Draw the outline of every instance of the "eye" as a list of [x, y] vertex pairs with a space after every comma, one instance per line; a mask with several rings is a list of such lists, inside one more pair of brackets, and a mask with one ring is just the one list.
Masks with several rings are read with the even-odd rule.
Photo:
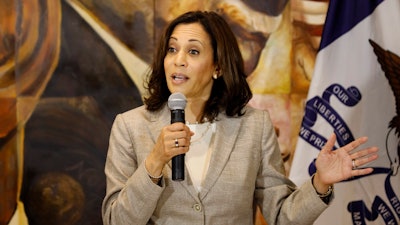
[[167, 52], [172, 53], [176, 52], [177, 50], [173, 47], [168, 47]]
[[189, 52], [190, 54], [197, 55], [199, 54], [199, 51], [194, 49], [190, 49]]

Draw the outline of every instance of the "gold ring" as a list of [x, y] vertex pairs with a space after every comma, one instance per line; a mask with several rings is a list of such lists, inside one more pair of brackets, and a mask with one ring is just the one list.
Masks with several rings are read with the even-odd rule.
[[179, 143], [177, 137], [175, 140], [175, 147], [179, 147]]

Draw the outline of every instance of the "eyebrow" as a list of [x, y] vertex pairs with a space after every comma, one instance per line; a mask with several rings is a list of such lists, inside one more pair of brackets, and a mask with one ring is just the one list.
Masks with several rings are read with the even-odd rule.
[[[203, 46], [205, 45], [199, 40], [197, 39], [189, 39], [189, 42], [197, 42]], [[174, 39], [172, 40], [178, 41], [178, 39], [174, 37], [171, 36], [169, 39]]]

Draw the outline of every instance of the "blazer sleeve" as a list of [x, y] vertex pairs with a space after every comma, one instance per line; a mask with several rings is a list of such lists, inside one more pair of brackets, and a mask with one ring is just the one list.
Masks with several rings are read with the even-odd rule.
[[132, 124], [127, 125], [125, 115], [120, 113], [116, 118], [112, 127], [110, 136], [109, 145], [105, 167], [106, 180], [107, 184], [106, 193], [102, 206], [102, 215], [104, 225], [121, 224], [147, 224], [156, 206], [158, 200], [164, 188], [154, 184], [148, 176], [145, 170], [143, 163], [139, 163], [132, 143], [134, 140], [129, 132], [134, 132], [135, 127], [131, 128]]
[[256, 181], [255, 198], [256, 203], [260, 206], [264, 217], [269, 225], [311, 224], [315, 221], [318, 217], [328, 206], [320, 199], [311, 183], [311, 179], [299, 188], [285, 176], [285, 171], [276, 135], [268, 113], [264, 111], [263, 118], [263, 136], [261, 145], [261, 149], [262, 158]]

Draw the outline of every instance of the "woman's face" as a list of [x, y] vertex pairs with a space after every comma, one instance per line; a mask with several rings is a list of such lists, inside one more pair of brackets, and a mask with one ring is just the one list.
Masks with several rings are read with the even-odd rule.
[[192, 23], [190, 24], [181, 24], [176, 26], [169, 40], [168, 49], [167, 53], [164, 59], [164, 66], [167, 84], [171, 93], [180, 92], [184, 94], [188, 100], [193, 99], [199, 99], [207, 100], [210, 95], [213, 83], [212, 77], [215, 72], [216, 68], [213, 61], [213, 50], [210, 38], [199, 23]]

